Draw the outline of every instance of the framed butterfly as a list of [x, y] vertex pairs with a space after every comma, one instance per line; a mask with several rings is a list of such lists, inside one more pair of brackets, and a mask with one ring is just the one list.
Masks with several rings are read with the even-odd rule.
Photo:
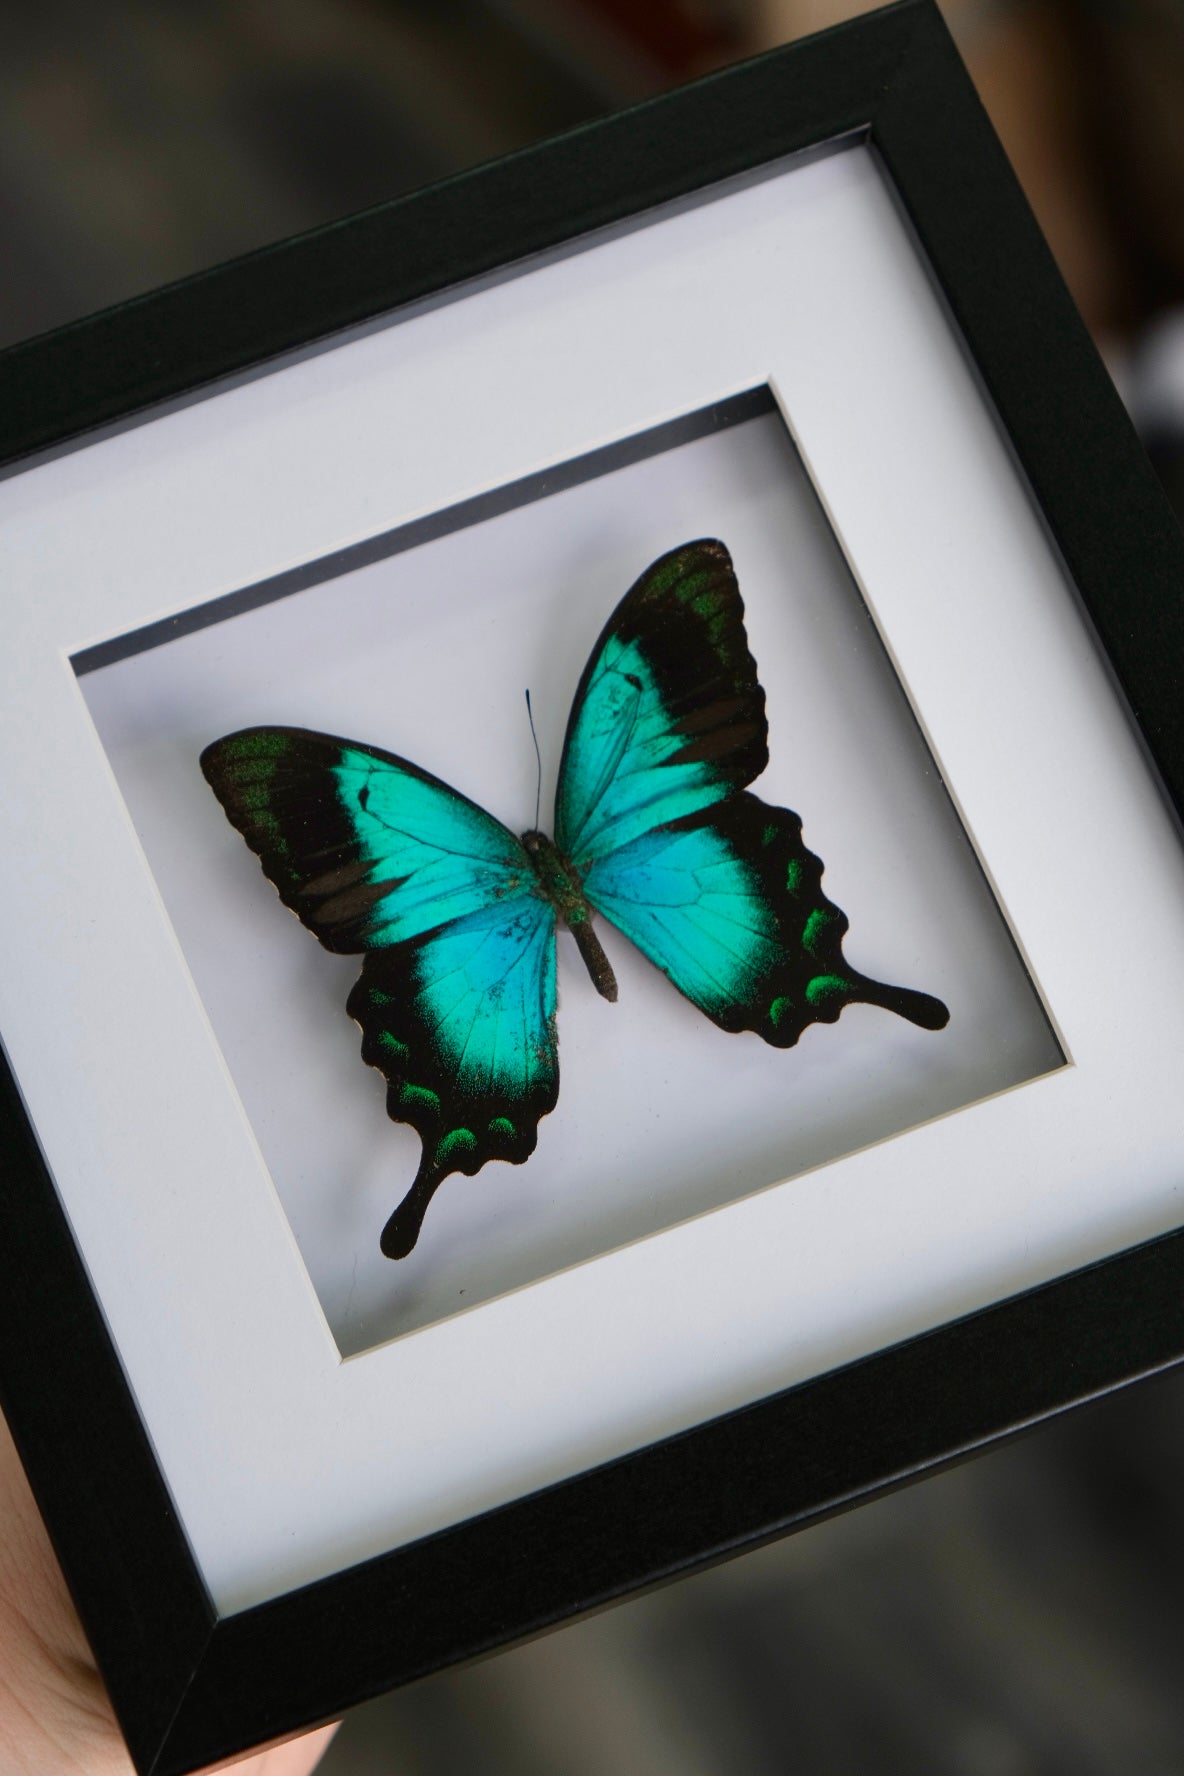
[[791, 1047], [811, 1022], [833, 1022], [852, 1001], [877, 1005], [931, 1031], [948, 1023], [947, 1007], [929, 994], [872, 981], [847, 964], [842, 951], [847, 918], [821, 891], [822, 862], [803, 845], [799, 817], [746, 791], [768, 762], [765, 698], [747, 642], [741, 597], [728, 551], [719, 540], [699, 540], [667, 553], [648, 567], [612, 613], [584, 669], [570, 714], [558, 778], [553, 838], [536, 829], [517, 837], [482, 808], [414, 764], [377, 748], [311, 731], [259, 726], [221, 738], [201, 754], [202, 772], [285, 902], [328, 950], [364, 956], [347, 1008], [363, 1032], [362, 1057], [386, 1077], [388, 1115], [415, 1128], [423, 1144], [418, 1174], [380, 1236], [383, 1254], [400, 1259], [414, 1248], [429, 1201], [448, 1174], [474, 1175], [493, 1158], [520, 1165], [536, 1149], [538, 1121], [557, 1103], [556, 938], [560, 921], [571, 931], [598, 992], [615, 1002], [618, 984], [593, 925], [597, 912], [633, 942], [685, 997], [725, 1032], [752, 1031], [774, 1046]]

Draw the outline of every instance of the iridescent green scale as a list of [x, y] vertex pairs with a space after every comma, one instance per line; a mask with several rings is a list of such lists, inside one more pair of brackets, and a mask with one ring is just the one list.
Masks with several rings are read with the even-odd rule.
[[416, 1180], [382, 1232], [382, 1251], [401, 1258], [414, 1247], [430, 1197], [450, 1172], [474, 1174], [492, 1158], [521, 1164], [535, 1150], [538, 1120], [555, 1106], [558, 1088], [555, 939], [559, 919], [572, 929], [599, 992], [615, 1000], [616, 979], [592, 926], [601, 912], [723, 1031], [754, 1031], [773, 1046], [791, 1047], [811, 1022], [831, 1022], [854, 1000], [879, 1005], [931, 1031], [945, 1026], [947, 1008], [929, 995], [872, 981], [848, 965], [841, 950], [847, 919], [821, 890], [822, 864], [803, 844], [797, 815], [764, 803], [745, 789], [768, 763], [764, 696], [746, 640], [742, 603], [728, 551], [716, 540], [689, 543], [652, 563], [613, 612], [586, 666], [573, 703], [559, 775], [553, 840], [534, 830], [518, 838], [475, 804], [401, 757], [305, 729], [253, 728], [218, 740], [201, 755], [204, 774], [284, 900], [328, 949], [365, 956], [347, 1008], [363, 1029], [362, 1057], [386, 1077], [388, 1114], [418, 1131], [424, 1148]]

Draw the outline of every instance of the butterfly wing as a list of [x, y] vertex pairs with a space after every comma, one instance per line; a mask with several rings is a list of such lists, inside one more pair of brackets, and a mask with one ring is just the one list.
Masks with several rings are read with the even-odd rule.
[[364, 954], [363, 970], [347, 1006], [363, 1030], [362, 1057], [386, 1076], [390, 1117], [414, 1126], [424, 1144], [416, 1182], [382, 1234], [383, 1251], [395, 1258], [411, 1250], [433, 1190], [453, 1171], [473, 1175], [491, 1158], [521, 1163], [536, 1147], [538, 1121], [557, 1102], [558, 1072], [555, 1021], [555, 912], [543, 897], [519, 839], [478, 806], [405, 760], [355, 743], [294, 728], [255, 728], [220, 739], [202, 753], [202, 772], [285, 902], [330, 951]]
[[656, 560], [626, 594], [608, 621], [586, 665], [572, 706], [560, 768], [555, 821], [557, 843], [581, 871], [651, 830], [710, 807], [753, 780], [769, 762], [764, 697], [748, 647], [739, 592], [728, 551], [721, 542], [707, 540], [686, 545]]
[[946, 1007], [928, 995], [872, 981], [847, 965], [841, 950], [847, 919], [821, 890], [822, 864], [803, 844], [798, 816], [765, 803], [744, 789], [768, 762], [764, 696], [746, 640], [742, 602], [729, 554], [718, 540], [690, 543], [660, 558], [644, 573], [614, 612], [588, 662], [569, 723], [557, 794], [556, 835], [581, 876], [585, 894], [686, 996], [726, 1031], [753, 1030], [775, 1046], [791, 1046], [810, 1022], [834, 1020], [850, 1001], [875, 1003], [929, 1029], [947, 1022]]
[[753, 1030], [774, 1046], [790, 1047], [811, 1022], [833, 1022], [848, 1002], [873, 1003], [929, 1029], [940, 1029], [949, 1020], [945, 1005], [926, 994], [873, 981], [852, 968], [841, 953], [847, 918], [821, 890], [822, 862], [803, 845], [798, 816], [741, 791], [707, 812], [651, 831], [591, 865], [584, 884], [587, 897], [694, 1003], [725, 1031]]
[[410, 1191], [385, 1226], [380, 1244], [387, 1257], [404, 1257], [414, 1246], [425, 1211], [439, 1183], [453, 1171], [473, 1175], [491, 1158], [523, 1163], [536, 1148], [538, 1120], [554, 1108], [558, 1090], [554, 910], [537, 895], [516, 893], [419, 938], [368, 952], [347, 1008], [363, 1029], [362, 1057], [387, 1077], [389, 1116], [414, 1125], [423, 1142], [422, 1163]]

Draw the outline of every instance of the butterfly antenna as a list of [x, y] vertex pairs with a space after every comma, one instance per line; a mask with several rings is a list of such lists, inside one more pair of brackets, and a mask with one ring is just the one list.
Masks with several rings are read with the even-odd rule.
[[534, 722], [529, 689], [525, 689], [525, 697], [529, 722], [536, 755], [537, 770], [536, 789], [536, 810], [534, 828], [537, 832], [539, 822], [541, 803], [541, 755]]

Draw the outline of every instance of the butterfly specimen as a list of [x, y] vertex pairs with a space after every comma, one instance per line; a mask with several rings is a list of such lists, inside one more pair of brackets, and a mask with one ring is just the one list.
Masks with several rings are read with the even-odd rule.
[[701, 539], [660, 557], [640, 576], [610, 617], [582, 674], [569, 719], [558, 778], [553, 838], [535, 829], [518, 837], [480, 807], [409, 761], [365, 745], [298, 728], [257, 727], [217, 740], [200, 757], [205, 777], [285, 902], [327, 949], [365, 958], [346, 1008], [363, 1030], [362, 1057], [386, 1076], [388, 1115], [415, 1128], [424, 1144], [417, 1177], [382, 1233], [381, 1250], [393, 1259], [411, 1252], [433, 1193], [450, 1173], [474, 1174], [492, 1158], [522, 1164], [536, 1147], [538, 1122], [557, 1102], [556, 935], [560, 920], [571, 931], [598, 992], [615, 1001], [618, 984], [592, 924], [597, 911], [637, 946], [693, 1004], [726, 1032], [753, 1031], [775, 1046], [790, 1047], [811, 1022], [833, 1022], [853, 1000], [879, 1006], [931, 1031], [946, 1025], [948, 1009], [929, 994], [874, 982], [851, 968], [841, 953], [847, 918], [821, 890], [822, 863], [803, 845], [799, 817], [746, 791], [768, 762], [765, 700], [745, 635], [742, 601], [728, 551], [720, 541]]

